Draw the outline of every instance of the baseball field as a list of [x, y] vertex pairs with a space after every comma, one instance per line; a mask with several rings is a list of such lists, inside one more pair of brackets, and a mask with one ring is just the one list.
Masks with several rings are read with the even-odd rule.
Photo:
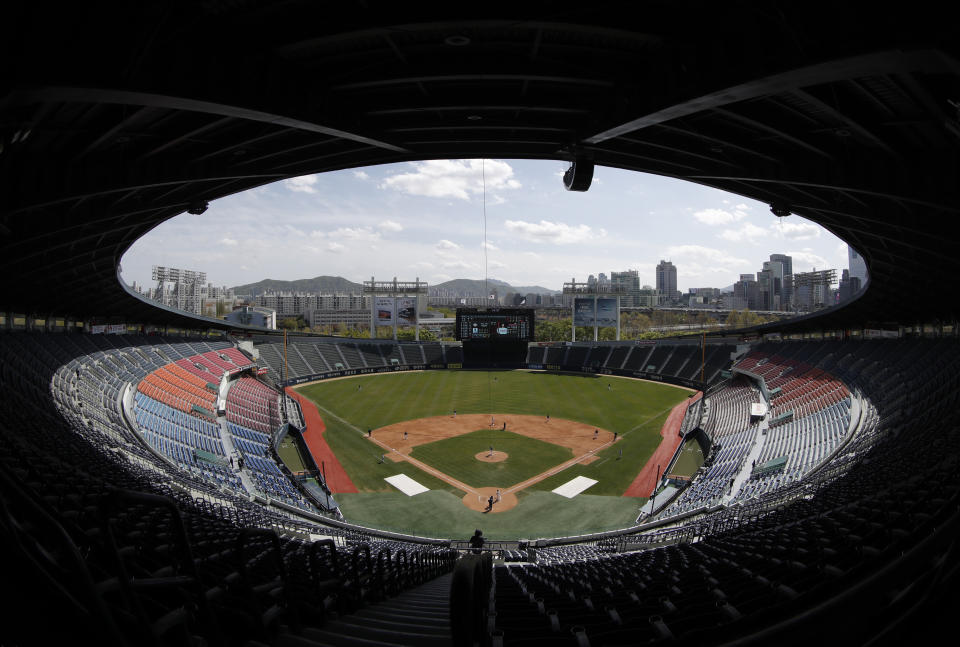
[[530, 539], [584, 534], [632, 525], [645, 498], [625, 495], [661, 442], [661, 430], [670, 411], [692, 394], [689, 390], [659, 383], [600, 375], [512, 371], [447, 370], [391, 373], [329, 380], [299, 387], [295, 391], [315, 404], [323, 425], [308, 425], [308, 444], [325, 441], [329, 448], [328, 460], [343, 467], [336, 480], [328, 467], [328, 481], [347, 521], [367, 526], [433, 537], [467, 538], [479, 527], [489, 539]]

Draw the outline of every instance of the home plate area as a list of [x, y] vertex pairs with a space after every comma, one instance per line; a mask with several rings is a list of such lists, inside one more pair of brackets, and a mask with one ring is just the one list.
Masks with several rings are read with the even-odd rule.
[[413, 496], [420, 493], [429, 491], [428, 489], [416, 481], [403, 474], [399, 474], [383, 479], [408, 496]]
[[572, 498], [579, 494], [597, 482], [596, 480], [581, 476], [577, 477], [551, 491], [567, 498]]

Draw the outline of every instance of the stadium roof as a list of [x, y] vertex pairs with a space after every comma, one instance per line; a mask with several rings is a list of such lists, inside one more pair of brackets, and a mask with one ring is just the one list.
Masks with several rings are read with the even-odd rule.
[[19, 2], [6, 6], [0, 110], [0, 286], [5, 311], [105, 317], [196, 326], [197, 319], [143, 302], [118, 282], [117, 265], [125, 250], [140, 236], [166, 219], [227, 195], [284, 178], [366, 165], [438, 158], [589, 158], [600, 164], [685, 179], [761, 200], [819, 223], [863, 253], [873, 280], [864, 296], [847, 306], [779, 327], [785, 330], [956, 319], [957, 307], [943, 279], [960, 275], [952, 224], [957, 217], [960, 138], [960, 37], [955, 21], [937, 6], [902, 5], [895, 12], [871, 5], [832, 2], [723, 3], [706, 1], [444, 4], [382, 2], [330, 3], [256, 1], [152, 2], [55, 5]]

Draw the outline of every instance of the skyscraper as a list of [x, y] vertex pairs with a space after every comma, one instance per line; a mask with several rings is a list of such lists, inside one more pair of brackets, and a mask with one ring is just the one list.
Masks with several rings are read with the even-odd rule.
[[849, 274], [850, 278], [858, 278], [861, 287], [865, 285], [867, 281], [867, 270], [865, 262], [862, 256], [854, 249], [848, 245], [848, 258]]
[[[639, 299], [640, 284], [637, 270], [628, 270], [621, 272], [612, 271], [607, 286], [621, 293], [621, 306], [632, 307], [641, 305]], [[607, 280], [605, 276], [601, 274], [604, 280]]]
[[672, 262], [661, 260], [656, 269], [656, 288], [669, 301], [676, 301], [679, 297], [679, 293], [677, 289], [677, 269]]
[[792, 257], [784, 254], [770, 254], [770, 263], [780, 263], [782, 266], [780, 300], [780, 309], [788, 310], [792, 301]]
[[732, 300], [730, 307], [736, 310], [740, 310], [749, 309], [753, 310], [757, 309], [757, 305], [759, 292], [759, 286], [753, 274], [740, 274], [740, 280], [735, 283]]

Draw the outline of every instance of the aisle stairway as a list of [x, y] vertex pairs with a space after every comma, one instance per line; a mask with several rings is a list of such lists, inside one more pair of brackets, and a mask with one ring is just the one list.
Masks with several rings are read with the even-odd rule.
[[281, 637], [277, 644], [283, 647], [388, 647], [401, 646], [446, 647], [450, 645], [449, 603], [452, 574], [447, 574], [383, 602], [368, 606], [355, 613], [327, 623], [321, 629], [306, 628], [299, 635], [287, 634]]

